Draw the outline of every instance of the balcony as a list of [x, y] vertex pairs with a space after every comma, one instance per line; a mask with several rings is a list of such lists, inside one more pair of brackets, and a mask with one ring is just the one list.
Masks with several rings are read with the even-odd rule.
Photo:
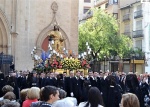
[[135, 30], [137, 31], [133, 31], [133, 38], [136, 38], [143, 37], [143, 30]]
[[128, 36], [129, 38], [131, 36], [131, 32], [124, 32], [123, 34]]
[[143, 17], [143, 15], [142, 10], [140, 10], [135, 12], [134, 13], [134, 18], [138, 18]]
[[127, 14], [123, 16], [123, 21], [130, 20], [130, 14]]

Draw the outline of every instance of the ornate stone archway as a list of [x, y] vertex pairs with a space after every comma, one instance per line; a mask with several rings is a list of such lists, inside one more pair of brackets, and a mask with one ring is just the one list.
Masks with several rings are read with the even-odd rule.
[[[49, 25], [49, 26], [42, 30], [42, 31], [39, 35], [36, 41], [36, 47], [40, 49], [42, 49], [42, 45], [45, 39], [46, 37], [47, 39], [48, 34], [53, 30], [53, 26]], [[65, 39], [64, 43], [65, 41], [64, 45], [65, 43], [65, 48], [68, 49], [69, 49], [70, 43], [68, 37], [64, 31], [60, 28], [60, 32], [61, 32], [64, 39]]]
[[11, 54], [11, 53], [10, 49], [9, 49], [11, 45], [10, 36], [10, 30], [8, 22], [6, 17], [2, 11], [1, 9], [0, 12], [0, 52], [3, 52], [5, 54]]
[[[53, 18], [51, 22], [47, 27], [42, 30], [38, 37], [36, 41], [36, 47], [40, 49], [41, 51], [42, 49], [42, 45], [44, 41], [48, 36], [50, 32], [54, 29], [54, 25], [57, 25], [58, 27], [58, 24], [56, 18], [56, 13], [58, 9], [58, 6], [56, 2], [54, 1], [51, 6], [51, 8], [53, 11]], [[61, 27], [59, 26], [59, 30], [61, 33], [65, 41], [64, 42], [64, 47], [67, 49], [71, 48], [69, 47], [70, 45], [70, 43], [67, 35]]]

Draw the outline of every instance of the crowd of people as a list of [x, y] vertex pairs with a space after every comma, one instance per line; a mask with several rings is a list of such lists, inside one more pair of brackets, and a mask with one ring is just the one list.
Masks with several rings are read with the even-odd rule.
[[70, 70], [68, 75], [65, 71], [62, 75], [57, 72], [50, 72], [44, 73], [46, 72], [36, 73], [35, 71], [31, 72], [25, 71], [21, 72], [12, 72], [7, 76], [4, 77], [4, 73], [0, 73], [0, 106], [3, 107], [150, 107], [149, 91], [150, 89], [149, 85], [150, 81], [150, 77], [147, 73], [138, 75], [131, 72], [127, 74], [123, 72], [111, 72], [107, 71], [105, 72], [101, 71], [97, 72], [89, 71], [88, 75], [84, 75], [84, 72], [78, 71], [75, 72]]

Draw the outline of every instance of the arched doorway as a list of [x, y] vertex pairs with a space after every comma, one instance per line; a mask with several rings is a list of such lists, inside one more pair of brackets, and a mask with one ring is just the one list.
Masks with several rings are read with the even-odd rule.
[[43, 42], [41, 48], [42, 46], [42, 50], [47, 51], [48, 50], [49, 38], [50, 37], [46, 37]]
[[6, 30], [3, 22], [1, 18], [0, 19], [0, 53], [3, 52], [5, 54], [9, 53], [8, 52], [8, 43]]
[[6, 75], [8, 74], [9, 68], [10, 65], [13, 60], [13, 57], [11, 55], [11, 41], [10, 41], [11, 39], [9, 25], [5, 15], [2, 11], [1, 9], [0, 12], [0, 71], [1, 71]]
[[1, 9], [0, 11], [0, 53], [3, 52], [5, 54], [10, 54], [12, 53], [8, 52], [8, 44], [10, 44], [12, 43], [8, 40], [11, 40], [7, 38], [11, 37], [10, 34], [10, 30], [8, 22], [5, 15], [2, 11]]
[[[38, 49], [46, 51], [47, 49], [48, 51], [48, 43], [49, 43], [48, 39], [48, 37], [49, 39], [48, 34], [51, 34], [49, 33], [53, 30], [53, 26], [49, 25], [47, 27], [42, 30], [38, 37], [36, 41], [36, 45], [35, 45]], [[64, 46], [66, 49], [70, 49], [70, 43], [69, 39], [67, 35], [64, 31], [64, 29], [63, 31], [60, 27], [60, 31], [62, 35], [65, 40], [64, 42]]]

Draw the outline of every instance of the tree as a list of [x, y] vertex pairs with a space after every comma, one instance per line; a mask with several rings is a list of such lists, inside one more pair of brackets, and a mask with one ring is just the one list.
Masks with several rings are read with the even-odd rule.
[[97, 58], [97, 56], [98, 54], [100, 58], [104, 58], [104, 56], [111, 57], [109, 56], [115, 55], [113, 56], [118, 55], [121, 60], [130, 49], [132, 45], [131, 45], [132, 43], [130, 38], [124, 35], [118, 35], [118, 29], [119, 31], [118, 23], [115, 17], [114, 17], [110, 14], [107, 13], [103, 10], [96, 8], [89, 10], [92, 11], [93, 15], [92, 17], [88, 19], [83, 23], [82, 22], [79, 26], [79, 53], [84, 52], [86, 49], [86, 42], [88, 42], [92, 50], [91, 54], [93, 59]]
[[92, 53], [93, 59], [97, 57], [97, 53], [101, 53], [99, 54], [101, 58], [105, 55], [106, 56], [110, 56], [111, 52], [109, 51], [113, 50], [114, 51], [122, 58], [126, 50], [128, 50], [130, 47], [131, 41], [130, 43], [130, 38], [129, 38], [126, 36], [121, 35], [121, 36], [116, 35], [118, 34], [118, 23], [116, 19], [112, 15], [107, 13], [103, 10], [96, 8], [95, 8], [91, 10], [93, 14], [93, 16], [85, 21], [85, 22], [80, 24], [79, 27], [79, 53], [80, 53], [86, 50], [86, 42], [89, 42], [89, 44], [92, 49]]

